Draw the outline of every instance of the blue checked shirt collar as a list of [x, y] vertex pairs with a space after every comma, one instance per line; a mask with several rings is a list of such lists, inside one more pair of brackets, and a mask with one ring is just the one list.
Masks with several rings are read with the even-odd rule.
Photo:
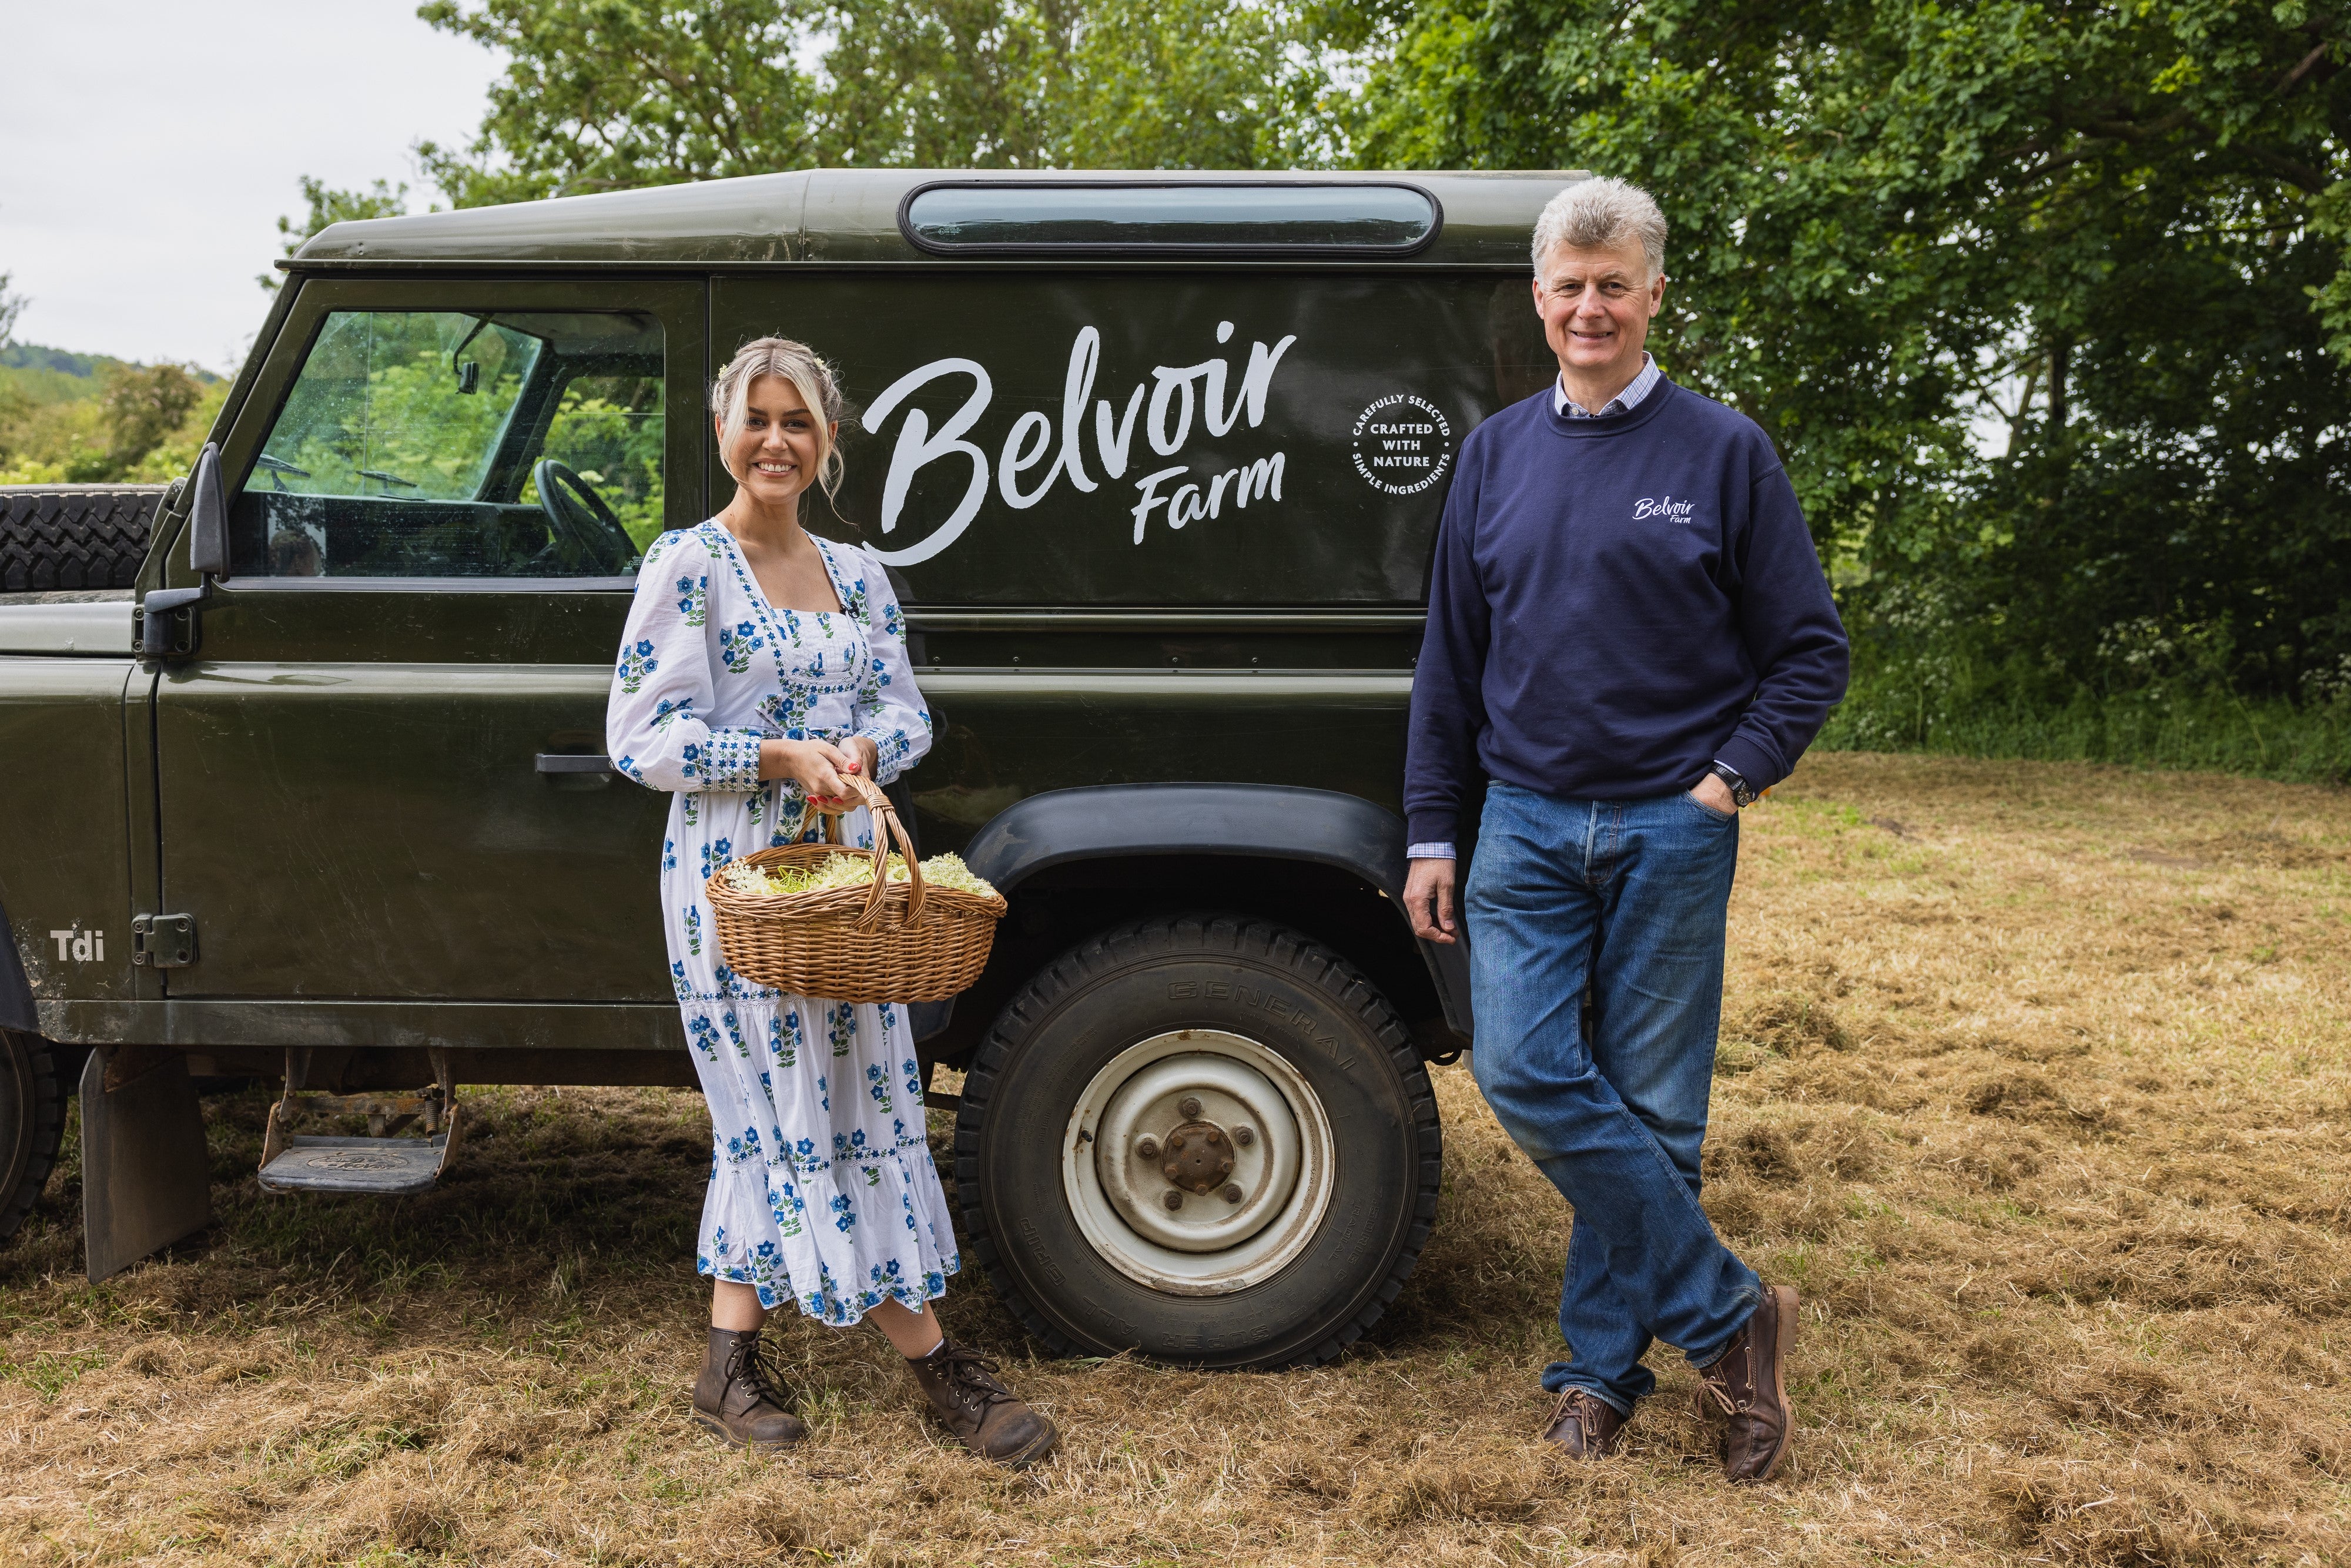
[[1553, 390], [1554, 412], [1562, 417], [1573, 419], [1603, 417], [1628, 412], [1639, 404], [1653, 390], [1662, 376], [1651, 355], [1644, 351], [1643, 367], [1630, 384], [1614, 399], [1596, 413], [1589, 413], [1569, 399], [1562, 379], [1555, 380]]

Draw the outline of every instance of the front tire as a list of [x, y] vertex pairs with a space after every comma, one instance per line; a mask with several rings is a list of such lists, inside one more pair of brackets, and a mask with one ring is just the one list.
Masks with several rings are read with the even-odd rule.
[[0, 1030], [0, 1242], [14, 1235], [38, 1199], [54, 1166], [61, 1138], [64, 1105], [51, 1046], [37, 1037]]
[[1127, 924], [1085, 941], [1047, 967], [1003, 1011], [981, 1048], [965, 1083], [955, 1143], [957, 1187], [969, 1249], [1014, 1314], [1055, 1354], [1135, 1352], [1169, 1363], [1226, 1369], [1310, 1364], [1333, 1358], [1377, 1319], [1415, 1267], [1435, 1216], [1442, 1138], [1432, 1088], [1405, 1030], [1380, 994], [1343, 959], [1294, 930], [1240, 915], [1198, 915]]

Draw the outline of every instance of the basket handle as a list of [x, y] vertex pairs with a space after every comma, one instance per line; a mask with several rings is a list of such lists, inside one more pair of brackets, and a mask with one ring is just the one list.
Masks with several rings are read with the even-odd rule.
[[839, 818], [862, 805], [869, 810], [874, 828], [872, 853], [874, 864], [871, 894], [855, 924], [862, 929], [872, 929], [881, 919], [886, 897], [887, 856], [893, 838], [910, 873], [906, 920], [918, 919], [924, 907], [925, 891], [920, 866], [911, 838], [890, 800], [881, 788], [861, 774], [841, 775], [849, 793], [823, 805], [811, 799], [809, 807], [824, 814], [827, 841], [840, 843]]

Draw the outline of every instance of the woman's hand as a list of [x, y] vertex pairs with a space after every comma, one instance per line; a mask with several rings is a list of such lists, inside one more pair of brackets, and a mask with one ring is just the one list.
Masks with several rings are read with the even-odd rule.
[[829, 802], [847, 793], [841, 776], [856, 772], [871, 778], [872, 741], [853, 737], [846, 747], [818, 739], [802, 740], [764, 739], [761, 743], [759, 776], [762, 779], [788, 779], [798, 783], [811, 799]]

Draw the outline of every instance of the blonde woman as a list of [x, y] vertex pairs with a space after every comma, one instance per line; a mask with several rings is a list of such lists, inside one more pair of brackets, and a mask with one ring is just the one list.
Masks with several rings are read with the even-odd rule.
[[[692, 1400], [697, 1421], [732, 1445], [767, 1451], [790, 1446], [806, 1432], [759, 1342], [766, 1313], [786, 1302], [838, 1328], [870, 1319], [903, 1354], [945, 1424], [969, 1448], [1001, 1465], [1028, 1466], [1051, 1450], [1056, 1429], [996, 1379], [992, 1364], [946, 1339], [931, 1306], [959, 1266], [947, 1203], [926, 1145], [919, 1070], [904, 1008], [785, 995], [734, 975], [722, 959], [703, 891], [707, 875], [725, 861], [817, 831], [805, 800], [841, 796], [844, 773], [887, 783], [927, 751], [932, 730], [904, 652], [901, 612], [882, 566], [870, 553], [812, 538], [798, 520], [810, 485], [837, 489], [840, 394], [831, 370], [803, 344], [769, 337], [745, 345], [716, 379], [710, 399], [719, 451], [737, 494], [716, 518], [659, 538], [641, 568], [609, 704], [608, 743], [619, 772], [672, 796], [660, 880], [672, 977], [714, 1124], [715, 1159], [699, 1235], [699, 1270], [715, 1280], [710, 1333]], [[862, 810], [843, 820], [843, 841], [870, 848], [873, 825]]]

